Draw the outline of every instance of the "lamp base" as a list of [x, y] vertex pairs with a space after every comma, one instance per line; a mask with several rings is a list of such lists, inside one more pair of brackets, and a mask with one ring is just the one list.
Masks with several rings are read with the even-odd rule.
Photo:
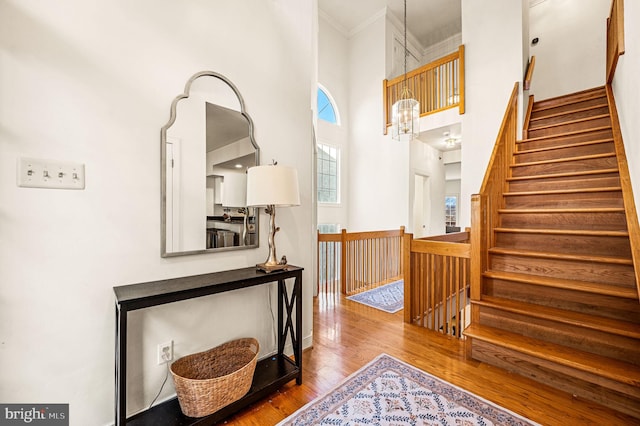
[[287, 269], [288, 265], [289, 264], [273, 264], [273, 265], [265, 263], [261, 263], [256, 265], [256, 268], [266, 273], [269, 273], [275, 271], [283, 270]]

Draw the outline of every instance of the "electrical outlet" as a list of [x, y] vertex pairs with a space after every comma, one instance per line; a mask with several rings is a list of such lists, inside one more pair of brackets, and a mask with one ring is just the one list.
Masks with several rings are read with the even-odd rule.
[[160, 365], [169, 362], [173, 360], [173, 342], [171, 339], [170, 341], [157, 345], [157, 364]]

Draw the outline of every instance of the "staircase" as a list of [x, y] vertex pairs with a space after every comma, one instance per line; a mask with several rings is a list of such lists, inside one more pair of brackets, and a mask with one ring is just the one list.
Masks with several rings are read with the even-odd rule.
[[487, 241], [488, 253], [483, 253], [486, 266], [482, 273], [480, 297], [472, 300], [473, 324], [465, 330], [470, 355], [475, 359], [516, 372], [568, 392], [640, 418], [640, 307], [606, 89], [601, 87], [590, 90], [534, 103], [525, 139], [516, 142], [496, 225]]

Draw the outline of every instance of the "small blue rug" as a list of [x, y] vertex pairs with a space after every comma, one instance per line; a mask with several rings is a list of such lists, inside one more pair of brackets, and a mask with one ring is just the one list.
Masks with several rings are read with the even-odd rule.
[[347, 297], [347, 299], [384, 311], [390, 313], [395, 313], [404, 308], [404, 283], [402, 279], [394, 282], [360, 293]]

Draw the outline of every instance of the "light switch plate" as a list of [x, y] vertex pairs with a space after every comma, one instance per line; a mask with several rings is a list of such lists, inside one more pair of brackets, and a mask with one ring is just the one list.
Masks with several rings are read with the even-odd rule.
[[20, 157], [18, 158], [17, 173], [17, 184], [21, 187], [49, 188], [54, 189], [78, 189], [80, 190], [85, 188], [85, 171], [84, 164], [78, 163], [63, 162], [51, 160]]

